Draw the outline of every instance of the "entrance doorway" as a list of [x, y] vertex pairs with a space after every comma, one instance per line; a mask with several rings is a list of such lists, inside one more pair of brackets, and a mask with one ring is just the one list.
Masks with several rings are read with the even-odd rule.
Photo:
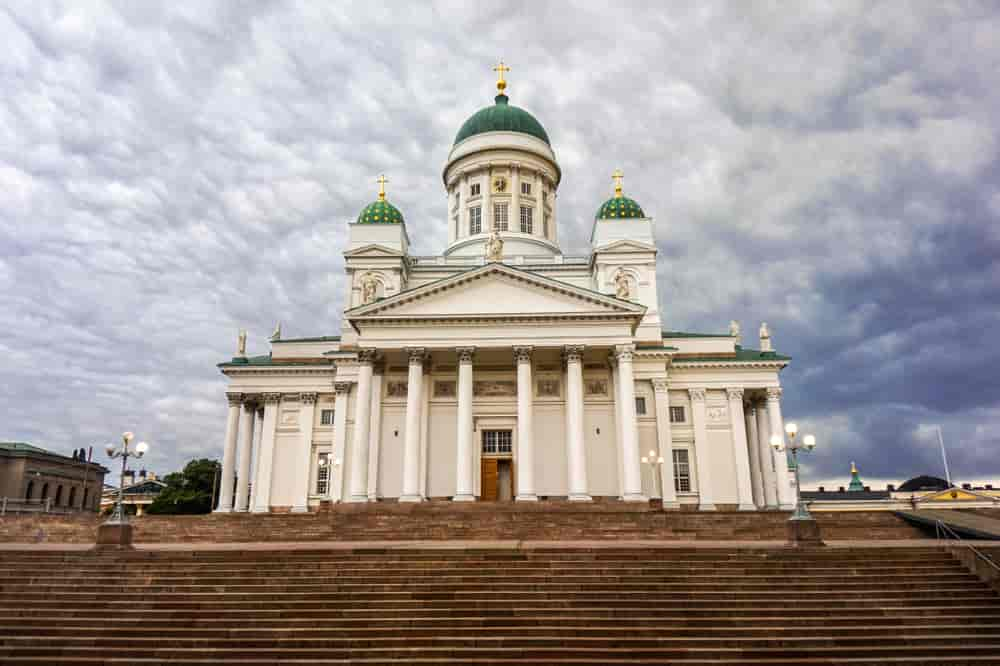
[[512, 457], [512, 430], [482, 430], [481, 493], [480, 499], [484, 501], [512, 501], [514, 497], [514, 465]]

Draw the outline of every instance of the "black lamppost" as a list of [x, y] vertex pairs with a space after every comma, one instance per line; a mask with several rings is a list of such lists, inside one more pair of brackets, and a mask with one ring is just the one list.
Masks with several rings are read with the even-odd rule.
[[142, 441], [137, 444], [133, 450], [129, 447], [135, 435], [131, 432], [125, 432], [122, 436], [122, 442], [120, 446], [109, 443], [106, 447], [106, 453], [111, 459], [122, 458], [122, 466], [120, 478], [120, 485], [114, 509], [106, 524], [113, 525], [124, 525], [128, 523], [128, 518], [123, 509], [124, 480], [129, 457], [141, 458], [148, 450], [148, 444]]

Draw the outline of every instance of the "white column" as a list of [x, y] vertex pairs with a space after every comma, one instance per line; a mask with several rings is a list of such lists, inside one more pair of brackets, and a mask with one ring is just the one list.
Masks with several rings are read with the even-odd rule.
[[256, 476], [259, 465], [260, 453], [262, 437], [264, 412], [263, 396], [258, 396], [259, 400], [255, 413], [254, 424], [254, 434], [252, 448], [252, 467], [248, 479], [250, 486], [250, 491], [249, 504], [246, 510], [251, 511], [256, 504], [256, 493], [257, 489]]
[[254, 503], [252, 511], [256, 513], [266, 513], [270, 511], [270, 501], [276, 424], [279, 405], [281, 397], [281, 393], [265, 393], [264, 398], [265, 404], [261, 440], [254, 483]]
[[473, 362], [475, 349], [471, 347], [457, 348], [458, 362], [456, 459], [456, 490], [453, 501], [474, 501], [473, 449]]
[[738, 500], [738, 509], [742, 511], [750, 511], [755, 509], [751, 476], [750, 463], [743, 411], [743, 396], [744, 392], [742, 388], [728, 388], [727, 393], [734, 459], [735, 463]]
[[516, 163], [512, 163], [511, 168], [512, 180], [511, 187], [511, 211], [509, 215], [509, 223], [512, 230], [520, 232], [520, 214], [521, 194], [520, 189], [521, 185], [520, 170], [520, 165]]
[[252, 449], [253, 442], [259, 429], [259, 425], [255, 428], [257, 409], [256, 403], [245, 400], [241, 415], [239, 444], [238, 451], [238, 468], [236, 480], [235, 501], [235, 512], [246, 512], [248, 507]]
[[382, 368], [373, 367], [373, 372], [371, 392], [370, 425], [370, 451], [368, 464], [367, 493], [369, 501], [377, 501], [377, 487], [378, 467], [380, 463], [380, 457], [382, 412], [382, 391], [383, 375]]
[[760, 460], [759, 449], [759, 441], [757, 435], [756, 419], [752, 407], [748, 405], [744, 411], [745, 427], [747, 434], [754, 502], [758, 508], [766, 507], [766, 501], [764, 495], [763, 472]]
[[582, 367], [584, 346], [567, 346], [564, 351], [567, 369], [566, 378], [566, 409], [568, 469], [568, 500], [573, 501], [591, 501], [592, 497], [588, 493], [587, 461], [584, 434], [584, 397]]
[[461, 174], [460, 187], [459, 227], [453, 240], [458, 240], [458, 239], [469, 235], [469, 222], [470, 194], [467, 171]]
[[240, 393], [227, 393], [228, 407], [227, 421], [225, 434], [218, 504], [215, 512], [225, 513], [232, 511], [233, 499], [233, 489], [235, 470], [235, 459], [241, 407], [244, 396]]
[[345, 458], [346, 447], [347, 417], [350, 388], [351, 384], [347, 382], [334, 382], [335, 394], [333, 437], [332, 446], [333, 456], [331, 471], [331, 479], [328, 485], [328, 498], [332, 501], [342, 501], [344, 497], [344, 484], [345, 472], [343, 462]]
[[481, 207], [482, 205], [481, 220], [482, 232], [487, 234], [491, 231], [493, 222], [492, 195], [492, 175], [491, 170], [488, 165], [484, 170], [484, 177], [481, 182]]
[[423, 369], [425, 350], [421, 348], [411, 348], [407, 350], [409, 362], [404, 440], [403, 463], [402, 494], [399, 499], [400, 502], [418, 502], [423, 499], [419, 491], [420, 431], [423, 377]]
[[621, 446], [623, 477], [623, 501], [649, 501], [642, 492], [641, 464], [638, 443], [638, 434], [635, 410], [634, 379], [632, 360], [634, 345], [621, 345], [616, 348], [616, 357], [618, 361], [618, 393], [621, 405], [622, 425], [621, 431], [622, 437]]
[[517, 368], [517, 429], [518, 435], [516, 461], [517, 501], [537, 501], [534, 482], [534, 467], [533, 410], [532, 361], [532, 347], [513, 347]]
[[[794, 491], [792, 487], [792, 477], [789, 470], [786, 452], [778, 452], [771, 448], [774, 460], [779, 507], [784, 510], [793, 510], [795, 506]], [[784, 444], [785, 440], [784, 427], [780, 405], [781, 388], [770, 388], [766, 391], [771, 433], [780, 435]]]
[[680, 509], [677, 499], [675, 486], [672, 448], [672, 434], [669, 413], [669, 402], [668, 381], [665, 377], [652, 380], [654, 391], [657, 438], [659, 453], [664, 459], [664, 464], [660, 466], [660, 478], [662, 494], [662, 504], [664, 509]]
[[301, 393], [300, 398], [299, 425], [300, 435], [292, 456], [294, 467], [293, 503], [290, 511], [294, 513], [303, 513], [308, 512], [308, 500], [311, 463], [312, 441], [315, 412], [315, 404], [319, 395], [315, 393]]
[[368, 463], [370, 446], [370, 426], [371, 388], [375, 350], [365, 349], [358, 352], [359, 367], [358, 371], [357, 394], [355, 400], [354, 429], [353, 435], [349, 502], [367, 502]]
[[611, 370], [611, 394], [613, 398], [615, 422], [615, 451], [617, 470], [618, 500], [624, 498], [624, 480], [622, 456], [623, 424], [619, 387], [620, 383], [618, 373], [618, 363], [613, 350], [609, 355], [609, 363]]
[[420, 417], [419, 478], [419, 495], [425, 499], [429, 497], [427, 490], [430, 428], [430, 398], [433, 388], [431, 370], [433, 365], [428, 355], [423, 366], [422, 395]]
[[711, 471], [711, 453], [709, 447], [706, 423], [706, 389], [689, 389], [689, 395], [691, 400], [697, 475], [698, 475], [699, 510], [710, 511], [716, 510]]
[[770, 430], [768, 412], [766, 405], [763, 401], [758, 401], [755, 407], [760, 461], [761, 461], [764, 484], [765, 503], [767, 508], [778, 508], [777, 487], [773, 454], [769, 442]]

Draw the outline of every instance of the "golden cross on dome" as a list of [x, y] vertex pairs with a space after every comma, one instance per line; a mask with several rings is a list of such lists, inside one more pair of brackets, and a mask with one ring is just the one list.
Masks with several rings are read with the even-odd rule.
[[384, 175], [380, 175], [377, 181], [379, 185], [379, 200], [385, 201], [385, 185], [388, 181]]
[[500, 94], [505, 94], [506, 85], [507, 85], [503, 74], [510, 71], [509, 67], [505, 66], [503, 60], [500, 58], [499, 64], [492, 69], [498, 73], [497, 88]]
[[614, 172], [612, 177], [615, 183], [615, 196], [619, 198], [623, 196], [622, 191], [622, 180], [624, 175], [620, 169], [616, 169]]
[[857, 473], [857, 469], [854, 461], [852, 461], [851, 464], [851, 473], [853, 474]]

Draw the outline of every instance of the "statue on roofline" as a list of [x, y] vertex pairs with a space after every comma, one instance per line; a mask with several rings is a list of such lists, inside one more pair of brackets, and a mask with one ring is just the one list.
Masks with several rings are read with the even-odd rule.
[[504, 242], [494, 226], [486, 242], [485, 249], [486, 259], [491, 262], [498, 262], [503, 260], [503, 248]]
[[616, 273], [613, 279], [616, 288], [615, 296], [620, 299], [627, 300], [630, 298], [630, 292], [631, 290], [628, 278], [623, 269], [619, 268]]

